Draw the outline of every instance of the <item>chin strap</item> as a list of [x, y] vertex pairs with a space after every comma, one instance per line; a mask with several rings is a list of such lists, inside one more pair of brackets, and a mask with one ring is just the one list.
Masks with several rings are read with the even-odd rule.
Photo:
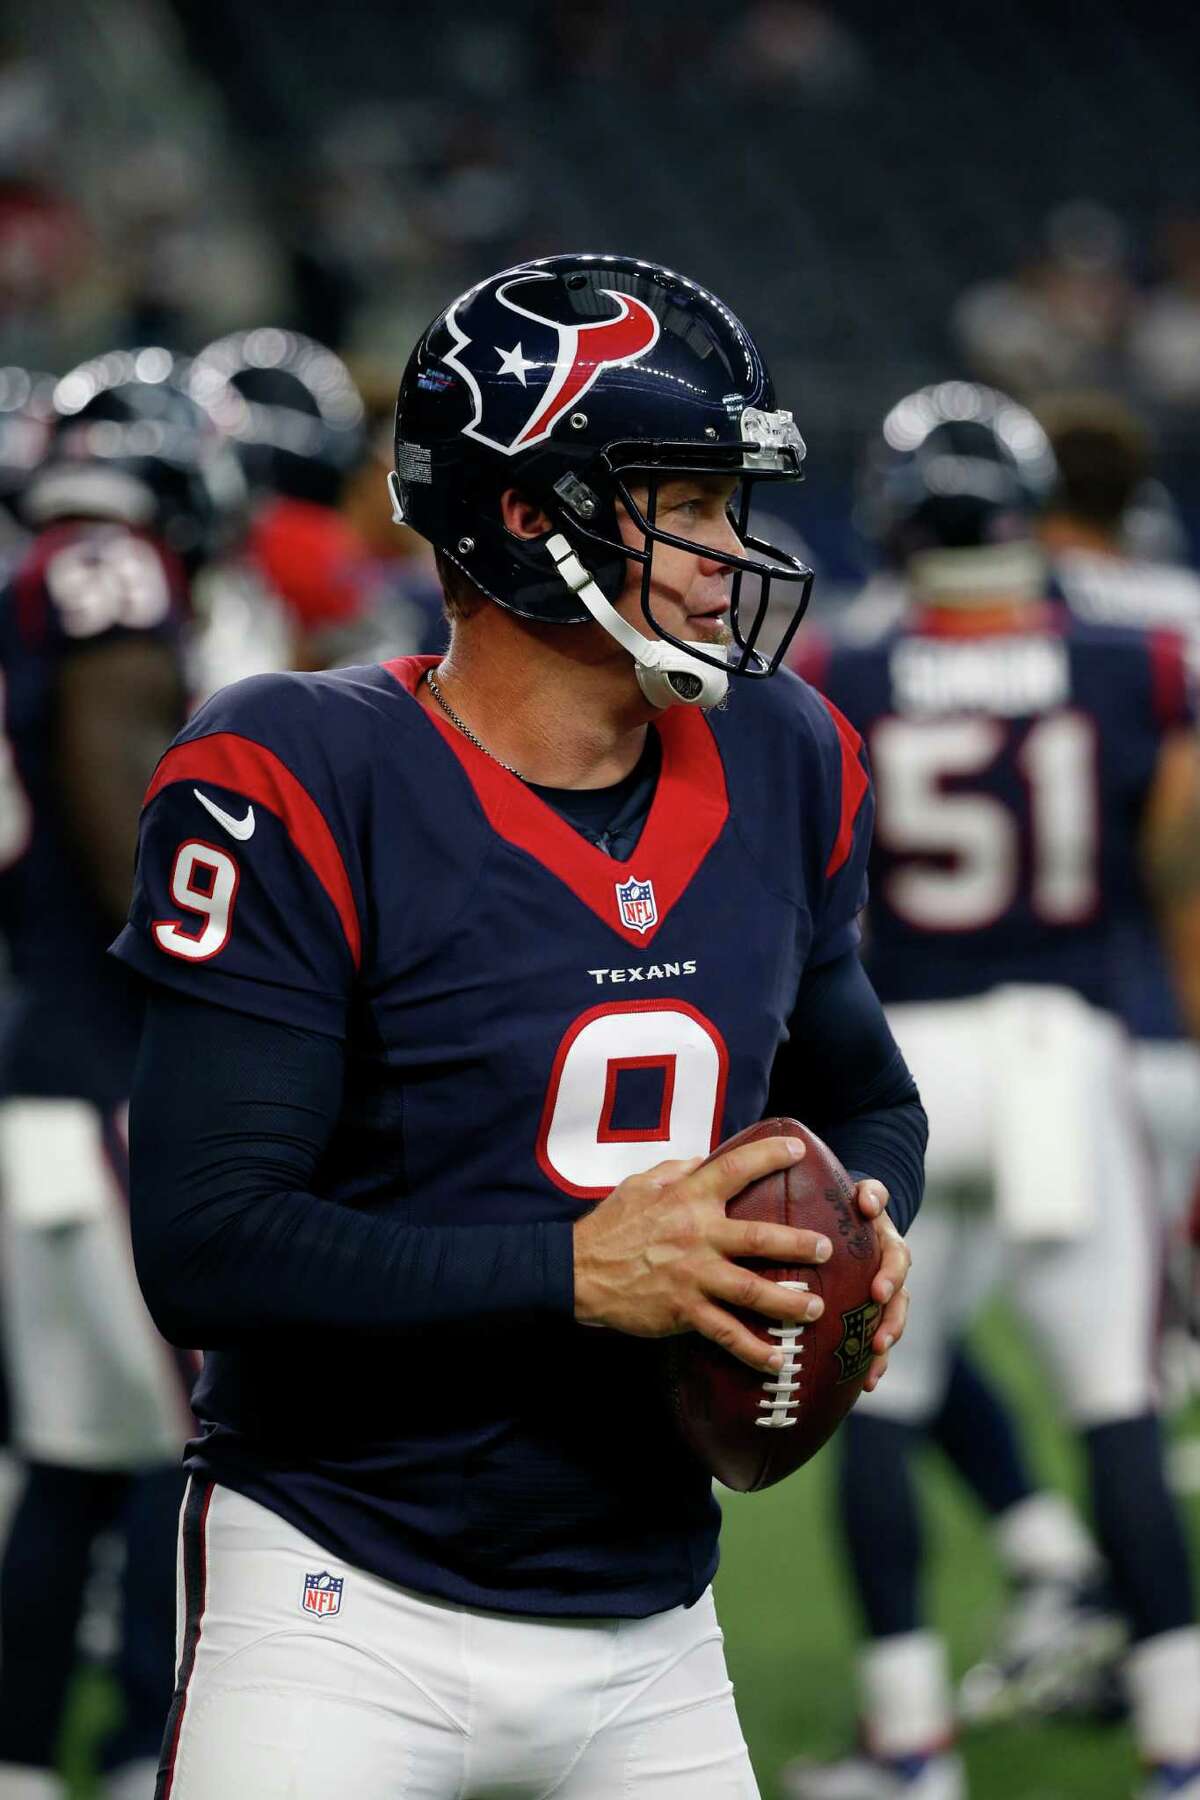
[[638, 683], [646, 699], [661, 709], [676, 703], [714, 707], [727, 695], [729, 678], [724, 671], [660, 639], [648, 638], [616, 611], [560, 532], [549, 536], [546, 546], [560, 576], [586, 607], [593, 618], [634, 660]]

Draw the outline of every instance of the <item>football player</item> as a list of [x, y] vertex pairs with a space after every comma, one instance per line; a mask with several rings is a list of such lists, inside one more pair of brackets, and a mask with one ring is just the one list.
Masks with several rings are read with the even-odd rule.
[[1061, 1493], [1039, 1484], [1025, 1449], [1018, 1423], [987, 1372], [960, 1343], [948, 1361], [941, 1405], [929, 1422], [929, 1435], [988, 1516], [992, 1548], [1005, 1580], [1005, 1604], [981, 1658], [965, 1672], [959, 1690], [959, 1718], [967, 1725], [989, 1725], [1019, 1718], [1104, 1720], [1122, 1710], [1121, 1670], [1127, 1631], [1114, 1610], [1102, 1556], [1074, 1506]]
[[[1125, 524], [1153, 470], [1150, 446], [1144, 426], [1118, 401], [1106, 396], [1081, 395], [1061, 397], [1041, 410], [1059, 474], [1039, 526], [1055, 587], [1070, 609], [1082, 618], [1177, 630], [1200, 655], [1200, 578], [1189, 568], [1130, 555], [1125, 540]], [[1139, 1097], [1157, 1163], [1158, 1193], [1169, 1221], [1178, 1229], [1195, 1191], [1200, 1155], [1200, 1008], [1200, 950], [1181, 942], [1169, 972], [1158, 932], [1148, 914], [1129, 921], [1124, 953], [1130, 976], [1122, 992], [1123, 1016], [1135, 1043], [1134, 1061]], [[1195, 878], [1190, 855], [1159, 870], [1159, 886], [1180, 891], [1184, 901]], [[1167, 927], [1176, 935], [1187, 932], [1187, 911], [1167, 905]], [[1172, 1275], [1182, 1273], [1173, 1260]]]
[[1153, 486], [1154, 459], [1147, 429], [1123, 403], [1108, 394], [1064, 395], [1046, 402], [1038, 412], [1055, 458], [1056, 478], [1039, 521], [1038, 536], [1047, 554], [1053, 583], [1074, 614], [1098, 622], [1170, 628], [1192, 638], [1200, 636], [1200, 577], [1182, 564], [1146, 558], [1130, 547], [1130, 521], [1136, 517], [1140, 496]]
[[[372, 628], [373, 598], [369, 547], [338, 506], [348, 481], [368, 460], [364, 403], [346, 365], [332, 351], [304, 335], [268, 326], [229, 334], [204, 347], [189, 368], [189, 390], [228, 434], [243, 469], [250, 496], [251, 518], [238, 568], [205, 579], [205, 603], [210, 616], [207, 649], [218, 658], [217, 679], [204, 678], [205, 693], [230, 680], [280, 667], [315, 669], [358, 658], [348, 653]], [[247, 635], [243, 626], [249, 614], [258, 628]], [[272, 643], [282, 626], [283, 646]]]
[[[148, 1017], [133, 1100], [134, 1250], [151, 1309], [171, 1339], [208, 1346], [181, 1533], [183, 1608], [177, 1688], [164, 1740], [162, 1800], [351, 1794], [362, 1800], [552, 1791], [563, 1800], [718, 1800], [757, 1793], [726, 1678], [711, 1597], [719, 1517], [707, 1473], [683, 1447], [664, 1401], [660, 1338], [694, 1328], [771, 1379], [781, 1360], [730, 1308], [794, 1322], [819, 1315], [820, 1301], [734, 1265], [742, 1255], [811, 1263], [831, 1252], [810, 1233], [729, 1222], [728, 1197], [798, 1154], [779, 1137], [700, 1165], [724, 1136], [763, 1116], [769, 1079], [847, 1163], [882, 1247], [872, 1388], [906, 1316], [904, 1228], [919, 1202], [924, 1113], [855, 954], [871, 802], [857, 734], [779, 662], [808, 597], [810, 571], [754, 540], [751, 509], [759, 483], [799, 479], [805, 448], [749, 334], [718, 298], [667, 269], [617, 256], [565, 255], [509, 269], [454, 300], [416, 345], [399, 393], [393, 489], [397, 515], [435, 546], [453, 629], [447, 656], [245, 682], [212, 699], [164, 756], [147, 793], [131, 919], [115, 949], [149, 979]], [[757, 645], [773, 588], [793, 596], [785, 631], [767, 655]], [[742, 573], [763, 576], [758, 607], [741, 607]]]
[[1148, 1766], [1145, 1796], [1200, 1795], [1200, 1639], [1194, 1626], [1186, 1542], [1163, 1476], [1153, 1354], [1159, 1247], [1123, 1030], [1124, 929], [1149, 910], [1154, 871], [1195, 829], [1195, 741], [1182, 645], [1177, 637], [1066, 620], [1047, 605], [1033, 512], [1054, 476], [1048, 445], [1034, 418], [999, 393], [951, 382], [901, 400], [885, 421], [877, 478], [882, 510], [908, 572], [908, 614], [875, 644], [833, 645], [818, 678], [868, 740], [879, 795], [869, 928], [871, 971], [930, 1107], [929, 1204], [916, 1234], [915, 1325], [888, 1383], [855, 1414], [845, 1435], [844, 1496], [852, 1559], [871, 1640], [861, 1660], [865, 1753], [841, 1765], [793, 1769], [789, 1792], [806, 1800], [960, 1800], [965, 1777], [950, 1740], [951, 1706], [942, 1647], [918, 1612], [920, 1538], [910, 1465], [912, 1450], [945, 1396], [952, 1346], [1000, 1271], [1013, 1270], [1012, 1297], [1040, 1340], [1064, 1408], [1085, 1449], [1096, 1529], [1132, 1639], [1127, 1673], [1137, 1745]]
[[11, 365], [0, 369], [0, 557], [5, 567], [26, 540], [27, 526], [20, 510], [20, 502], [31, 473], [45, 454], [52, 425], [54, 376]]
[[144, 1794], [172, 1676], [174, 1523], [180, 1499], [179, 1451], [191, 1424], [186, 1395], [194, 1372], [157, 1336], [138, 1293], [129, 1246], [125, 1120], [141, 1008], [137, 984], [104, 950], [128, 903], [140, 790], [185, 713], [179, 647], [190, 576], [241, 479], [217, 431], [187, 397], [168, 351], [150, 348], [101, 357], [72, 371], [56, 386], [53, 437], [20, 502], [33, 533], [0, 598], [0, 667], [4, 712], [0, 754], [0, 897], [16, 992], [0, 1045], [0, 1173], [4, 1212], [3, 1290], [17, 1445], [29, 1470], [0, 1575], [0, 1791], [34, 1800], [62, 1791], [52, 1769], [90, 1553], [97, 1536], [120, 1521], [126, 1530], [125, 1632], [117, 1666], [125, 1719], [108, 1749], [114, 1793]]

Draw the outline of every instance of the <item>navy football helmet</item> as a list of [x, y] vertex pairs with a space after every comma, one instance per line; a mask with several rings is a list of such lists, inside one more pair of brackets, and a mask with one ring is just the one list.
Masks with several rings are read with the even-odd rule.
[[[888, 564], [899, 569], [944, 570], [947, 590], [1004, 582], [1005, 546], [1029, 546], [1034, 536], [1034, 518], [1047, 502], [1055, 479], [1055, 462], [1046, 434], [1031, 413], [1002, 393], [974, 383], [953, 380], [918, 390], [897, 402], [885, 417], [880, 438], [869, 452], [861, 487], [861, 520]], [[1016, 549], [1007, 559], [1014, 572], [1030, 558]], [[947, 553], [973, 553], [993, 549], [990, 559], [953, 557]]]
[[[455, 300], [421, 336], [405, 372], [398, 397], [392, 489], [395, 517], [425, 537], [485, 595], [523, 618], [562, 626], [595, 620], [633, 655], [642, 689], [653, 702], [715, 704], [726, 692], [729, 675], [768, 676], [779, 666], [807, 605], [813, 574], [799, 559], [749, 534], [751, 500], [758, 482], [802, 480], [805, 446], [790, 412], [777, 411], [771, 380], [753, 338], [723, 303], [699, 285], [655, 264], [623, 256], [572, 254], [531, 261], [491, 277]], [[729, 653], [709, 651], [673, 636], [656, 619], [652, 603], [654, 546], [662, 543], [693, 551], [732, 570]], [[655, 521], [660, 485], [689, 473], [729, 475], [741, 485], [729, 513], [745, 554], [721, 554], [664, 530]], [[513, 487], [544, 510], [553, 528], [538, 539], [520, 539], [503, 526], [499, 498]], [[757, 650], [775, 582], [790, 584], [797, 597], [793, 613], [769, 656]], [[655, 637], [647, 639], [614, 609], [630, 560], [642, 567], [641, 604]], [[762, 578], [752, 621], [740, 617], [742, 578], [747, 572]], [[619, 535], [618, 502], [644, 536], [644, 548], [630, 548]]]
[[197, 355], [190, 370], [190, 391], [231, 437], [252, 491], [329, 505], [337, 504], [346, 477], [363, 459], [366, 449], [364, 404], [346, 365], [332, 352], [308, 337], [271, 326], [232, 333], [211, 343]]
[[185, 390], [185, 367], [164, 347], [114, 351], [81, 364], [60, 379], [53, 391], [54, 420], [47, 454], [30, 479], [22, 500], [23, 515], [36, 528], [70, 516], [115, 520], [150, 531], [194, 569], [224, 548], [244, 518], [245, 486], [237, 460], [215, 423]]

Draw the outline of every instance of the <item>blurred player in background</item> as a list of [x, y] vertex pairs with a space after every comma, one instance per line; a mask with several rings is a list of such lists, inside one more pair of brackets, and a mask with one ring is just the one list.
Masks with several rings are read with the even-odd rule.
[[959, 1689], [959, 1717], [966, 1726], [1005, 1723], [1017, 1718], [1106, 1720], [1123, 1711], [1121, 1671], [1128, 1633], [1114, 1608], [1103, 1559], [1074, 1506], [1061, 1493], [1038, 1484], [1015, 1417], [988, 1373], [960, 1341], [949, 1359], [941, 1405], [928, 1424], [929, 1435], [988, 1516], [993, 1549], [1007, 1583], [1003, 1610], [980, 1660], [966, 1671]]
[[[56, 378], [48, 374], [11, 365], [0, 368], [0, 585], [18, 558], [30, 534], [19, 505], [31, 472], [44, 455], [48, 444], [54, 414], [52, 396]], [[0, 1540], [6, 1534], [8, 1515], [20, 1479], [6, 1452], [10, 1437], [10, 1417], [7, 1369], [0, 1351]], [[0, 942], [0, 1035], [12, 998], [7, 946]]]
[[[1064, 1496], [1037, 1483], [1016, 1420], [991, 1378], [960, 1339], [948, 1357], [941, 1403], [928, 1421], [927, 1432], [989, 1518], [993, 1548], [1008, 1584], [1005, 1608], [985, 1654], [964, 1676], [958, 1706], [966, 1723], [993, 1723], [1021, 1716], [1108, 1716], [1121, 1702], [1114, 1675], [1125, 1643], [1124, 1626], [1111, 1610], [1103, 1560], [1077, 1512]], [[907, 524], [909, 509], [926, 498], [921, 480], [912, 474], [909, 493], [894, 493], [895, 459], [888, 446], [872, 448], [860, 479], [856, 511], [861, 532], [874, 547], [878, 563], [860, 594], [837, 618], [839, 645], [878, 645], [903, 623], [910, 607]], [[1051, 467], [1033, 438], [1035, 454], [1023, 467], [1025, 511], [1042, 514]], [[826, 655], [818, 635], [808, 637], [795, 659], [797, 666], [821, 683]], [[977, 390], [960, 385], [959, 400], [970, 406]], [[850, 1765], [847, 1778], [878, 1780]]]
[[318, 668], [356, 657], [356, 648], [373, 627], [369, 551], [358, 531], [340, 509], [346, 486], [367, 458], [364, 405], [347, 367], [335, 354], [306, 336], [273, 327], [259, 327], [223, 336], [198, 353], [189, 372], [189, 390], [229, 436], [241, 464], [250, 496], [251, 518], [245, 543], [236, 562], [207, 572], [200, 589], [204, 624], [194, 686], [200, 698], [232, 680], [278, 668]]
[[[720, 300], [672, 272], [622, 257], [562, 256], [504, 272], [463, 294], [422, 335], [401, 384], [392, 486], [398, 512], [434, 546], [454, 631], [448, 655], [238, 684], [201, 709], [159, 767], [143, 816], [134, 907], [115, 949], [152, 984], [134, 1094], [134, 1237], [146, 1295], [173, 1338], [208, 1345], [180, 1550], [185, 1601], [177, 1690], [164, 1740], [159, 1800], [349, 1796], [367, 1800], [451, 1800], [552, 1792], [562, 1800], [749, 1800], [757, 1791], [732, 1700], [710, 1593], [719, 1516], [708, 1475], [673, 1432], [654, 1339], [694, 1327], [765, 1373], [780, 1360], [727, 1306], [797, 1321], [823, 1304], [731, 1265], [750, 1243], [724, 1210], [727, 1196], [797, 1153], [779, 1137], [699, 1167], [724, 1134], [763, 1116], [772, 1071], [852, 1170], [882, 1248], [872, 1386], [906, 1315], [904, 1227], [919, 1201], [924, 1115], [856, 956], [871, 800], [855, 734], [779, 663], [807, 602], [812, 572], [748, 533], [760, 482], [800, 480], [805, 447], [749, 336]], [[822, 1261], [812, 1234], [757, 1227], [757, 1255]], [[793, 599], [772, 659], [753, 650], [775, 583]], [[758, 608], [739, 607], [741, 573], [764, 576]]]
[[1039, 538], [1048, 556], [1051, 580], [1074, 614], [1094, 622], [1169, 628], [1200, 640], [1200, 577], [1176, 561], [1150, 558], [1139, 544], [1136, 522], [1144, 497], [1153, 487], [1153, 456], [1149, 433], [1123, 402], [1104, 394], [1061, 395], [1037, 409], [1055, 458], [1057, 476], [1039, 522]]
[[[834, 645], [810, 673], [867, 737], [879, 795], [869, 923], [869, 968], [930, 1106], [929, 1201], [916, 1237], [913, 1287], [921, 1311], [888, 1384], [855, 1411], [844, 1434], [843, 1509], [857, 1584], [872, 1641], [861, 1661], [865, 1754], [838, 1765], [792, 1769], [789, 1792], [806, 1800], [960, 1800], [965, 1774], [951, 1748], [952, 1710], [944, 1654], [918, 1608], [920, 1541], [910, 1456], [944, 1398], [953, 1344], [1000, 1273], [1013, 1269], [1012, 1298], [1040, 1340], [1064, 1409], [1082, 1436], [1098, 1537], [1133, 1640], [1127, 1667], [1135, 1737], [1148, 1769], [1144, 1796], [1200, 1796], [1200, 1639], [1193, 1625], [1187, 1547], [1164, 1481], [1153, 1354], [1160, 1254], [1153, 1194], [1143, 1159], [1123, 1013], [1124, 927], [1151, 914], [1159, 869], [1187, 845], [1198, 807], [1193, 716], [1179, 638], [1071, 620], [1048, 605], [1033, 512], [1053, 472], [1049, 449], [1032, 416], [991, 391], [954, 383], [909, 396], [887, 416], [877, 472], [880, 506], [908, 574], [908, 614], [874, 644]], [[1176, 916], [1200, 905], [1196, 888], [1169, 896]]]
[[13, 556], [27, 536], [27, 526], [19, 508], [30, 474], [45, 453], [52, 428], [54, 376], [13, 366], [0, 368], [0, 568]]
[[368, 551], [379, 641], [389, 646], [391, 655], [403, 652], [430, 654], [444, 652], [450, 636], [432, 547], [394, 515], [387, 479], [393, 463], [395, 398], [393, 387], [368, 374], [362, 380], [368, 423], [368, 457], [348, 479], [340, 508]]
[[116, 1672], [125, 1716], [106, 1752], [113, 1796], [144, 1796], [172, 1680], [174, 1521], [182, 1488], [178, 1454], [191, 1422], [187, 1396], [196, 1365], [157, 1336], [137, 1290], [129, 1244], [125, 1118], [142, 1005], [135, 983], [104, 951], [128, 903], [138, 804], [156, 761], [185, 714], [179, 638], [187, 617], [189, 581], [242, 492], [239, 469], [211, 423], [184, 392], [177, 367], [165, 349], [105, 355], [74, 370], [56, 386], [54, 435], [20, 502], [33, 533], [0, 599], [0, 669], [4, 709], [0, 781], [0, 896], [16, 991], [0, 1049], [0, 1166], [4, 1219], [3, 1306], [13, 1392], [15, 1442], [29, 1468], [0, 1575], [0, 1797], [39, 1800], [61, 1792], [53, 1767], [90, 1555], [98, 1535], [119, 1523], [126, 1543], [123, 1634]]
[[[1195, 884], [1197, 849], [1159, 859], [1155, 882], [1166, 904], [1156, 921], [1147, 910], [1122, 922], [1121, 952], [1125, 975], [1120, 994], [1123, 1018], [1135, 1041], [1134, 1062], [1139, 1098], [1156, 1162], [1158, 1195], [1172, 1233], [1167, 1374], [1180, 1397], [1200, 1387], [1195, 1336], [1194, 1253], [1183, 1242], [1200, 1172], [1200, 938], [1191, 908], [1168, 904], [1177, 892], [1185, 901]], [[1200, 667], [1200, 576], [1178, 563], [1152, 560], [1131, 550], [1129, 522], [1153, 477], [1150, 440], [1144, 427], [1121, 402], [1104, 395], [1078, 395], [1047, 402], [1040, 414], [1057, 461], [1058, 479], [1039, 527], [1055, 588], [1080, 618], [1176, 630], [1185, 638], [1195, 665]], [[1170, 969], [1164, 951], [1164, 932], [1174, 947]]]

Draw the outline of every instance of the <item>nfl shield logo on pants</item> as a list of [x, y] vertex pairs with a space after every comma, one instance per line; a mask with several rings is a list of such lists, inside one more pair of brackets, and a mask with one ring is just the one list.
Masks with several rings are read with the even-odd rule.
[[311, 1613], [323, 1616], [336, 1614], [340, 1609], [344, 1578], [334, 1577], [327, 1570], [317, 1573], [307, 1573], [304, 1578], [303, 1609]]
[[646, 932], [659, 921], [652, 882], [632, 877], [627, 882], [615, 884], [620, 918], [623, 925], [640, 933]]

